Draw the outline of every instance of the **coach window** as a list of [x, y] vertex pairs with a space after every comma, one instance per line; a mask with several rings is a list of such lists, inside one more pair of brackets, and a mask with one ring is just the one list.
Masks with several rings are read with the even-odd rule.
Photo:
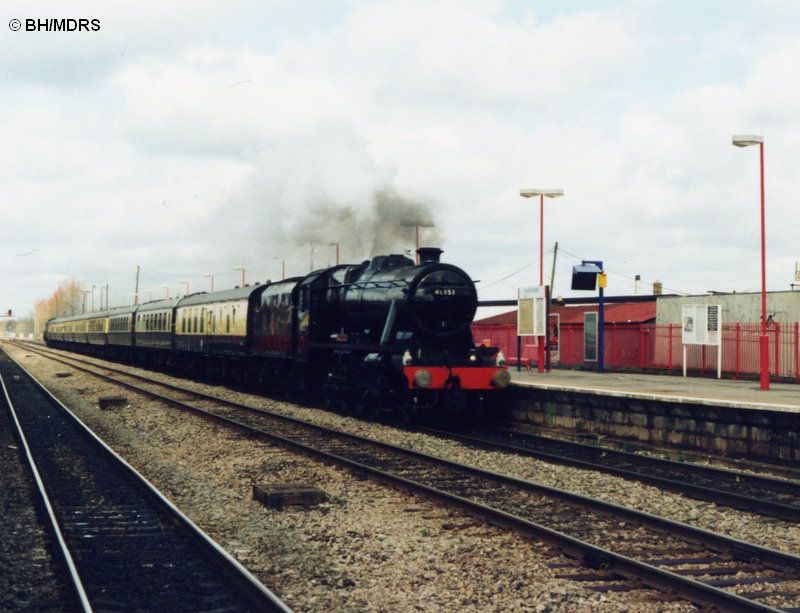
[[181, 311], [180, 315], [181, 325], [181, 330], [184, 334], [186, 330], [186, 322], [185, 313]]
[[200, 324], [199, 331], [200, 333], [204, 333], [205, 310], [206, 309], [200, 309], [200, 313], [199, 324]]
[[226, 315], [226, 333], [229, 333], [230, 331], [230, 315]]

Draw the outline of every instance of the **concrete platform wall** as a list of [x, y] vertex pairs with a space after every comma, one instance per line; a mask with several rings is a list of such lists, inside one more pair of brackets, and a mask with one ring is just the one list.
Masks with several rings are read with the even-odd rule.
[[658, 446], [715, 453], [732, 457], [745, 457], [749, 459], [789, 465], [800, 465], [800, 413], [719, 407], [689, 403], [642, 399], [578, 392], [529, 388], [514, 386], [510, 390], [507, 416], [515, 421], [543, 428], [554, 428], [575, 433], [589, 433]]

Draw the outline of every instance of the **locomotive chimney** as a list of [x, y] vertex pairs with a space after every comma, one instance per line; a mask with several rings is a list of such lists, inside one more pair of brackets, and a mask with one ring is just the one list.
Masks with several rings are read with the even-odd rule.
[[434, 247], [421, 247], [417, 249], [417, 255], [418, 253], [420, 263], [438, 263], [440, 260], [440, 255], [444, 252], [440, 248]]

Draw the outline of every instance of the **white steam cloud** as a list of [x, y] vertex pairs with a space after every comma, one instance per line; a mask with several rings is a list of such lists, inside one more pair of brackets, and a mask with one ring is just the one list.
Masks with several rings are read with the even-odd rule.
[[265, 258], [275, 258], [307, 262], [313, 247], [317, 254], [316, 266], [321, 266], [334, 260], [322, 253], [333, 253], [332, 243], [339, 243], [342, 262], [357, 262], [378, 254], [400, 253], [415, 246], [415, 224], [420, 224], [420, 245], [440, 245], [441, 235], [436, 227], [432, 201], [419, 196], [401, 194], [394, 185], [392, 169], [376, 162], [364, 142], [347, 122], [325, 121], [317, 124], [312, 132], [297, 140], [273, 145], [261, 156], [245, 187], [225, 207], [225, 218], [234, 222], [235, 233], [226, 240], [231, 260], [259, 261]]

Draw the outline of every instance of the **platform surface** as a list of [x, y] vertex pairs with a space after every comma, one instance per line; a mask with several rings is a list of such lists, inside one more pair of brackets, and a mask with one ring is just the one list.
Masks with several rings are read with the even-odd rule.
[[518, 372], [513, 366], [510, 370], [512, 383], [523, 386], [602, 394], [611, 396], [663, 400], [670, 402], [699, 404], [726, 407], [800, 412], [800, 385], [788, 383], [772, 383], [769, 391], [761, 391], [757, 380], [738, 380], [675, 376], [609, 372], [602, 373], [575, 370], [557, 369], [541, 374], [534, 370]]

